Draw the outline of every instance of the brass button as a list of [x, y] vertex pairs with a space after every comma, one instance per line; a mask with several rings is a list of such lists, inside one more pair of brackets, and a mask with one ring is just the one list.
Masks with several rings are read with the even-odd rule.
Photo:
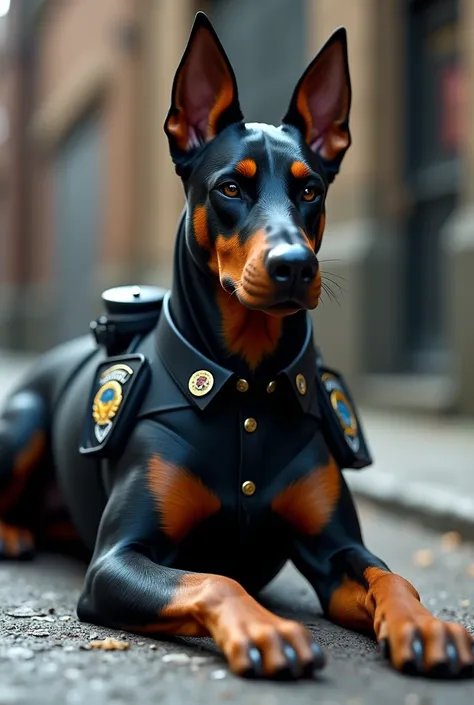
[[305, 395], [307, 390], [307, 385], [306, 380], [303, 374], [298, 374], [296, 377], [296, 386], [298, 391], [301, 395]]
[[238, 391], [244, 393], [248, 391], [249, 387], [249, 383], [244, 379], [239, 379], [236, 384], [236, 387]]
[[249, 418], [245, 420], [244, 425], [245, 430], [249, 433], [253, 433], [257, 428], [257, 423], [255, 419], [253, 418]]
[[247, 496], [253, 496], [256, 490], [256, 486], [254, 482], [250, 481], [247, 481], [242, 484], [242, 492]]
[[267, 386], [266, 390], [269, 394], [274, 392], [276, 388], [277, 384], [276, 381], [271, 381]]

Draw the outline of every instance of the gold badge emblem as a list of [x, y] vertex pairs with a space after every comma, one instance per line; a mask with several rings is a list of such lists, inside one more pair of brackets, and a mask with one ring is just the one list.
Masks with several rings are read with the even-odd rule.
[[203, 396], [209, 393], [213, 387], [214, 383], [214, 378], [210, 371], [204, 370], [198, 370], [190, 377], [188, 385], [189, 390], [193, 395], [198, 397]]
[[99, 379], [100, 387], [94, 398], [92, 408], [92, 415], [95, 422], [94, 433], [100, 444], [105, 439], [112, 429], [113, 421], [121, 405], [123, 398], [122, 384], [126, 383], [133, 373], [133, 369], [127, 365], [122, 364], [118, 364], [109, 368], [102, 373]]

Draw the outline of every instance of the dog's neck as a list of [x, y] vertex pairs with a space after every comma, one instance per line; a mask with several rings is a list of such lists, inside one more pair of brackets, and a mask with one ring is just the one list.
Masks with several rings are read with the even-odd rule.
[[257, 374], [270, 377], [286, 367], [296, 356], [303, 346], [307, 330], [306, 313], [302, 311], [284, 318], [276, 318], [259, 311], [251, 311], [240, 304], [236, 296], [225, 292], [214, 276], [194, 260], [186, 243], [186, 219], [182, 217], [178, 229], [175, 248], [173, 280], [170, 303], [171, 311], [175, 324], [191, 345], [213, 361], [243, 377], [252, 377]]

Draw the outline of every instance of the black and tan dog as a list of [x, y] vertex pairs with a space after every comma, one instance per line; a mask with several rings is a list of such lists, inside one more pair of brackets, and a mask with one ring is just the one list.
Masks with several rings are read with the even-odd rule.
[[337, 29], [300, 79], [281, 127], [243, 122], [234, 74], [208, 19], [199, 13], [173, 84], [172, 103], [165, 125], [176, 170], [183, 180], [187, 203], [177, 233], [173, 289], [165, 296], [157, 325], [111, 359], [90, 337], [73, 341], [47, 353], [7, 402], [0, 421], [0, 554], [5, 558], [25, 557], [57, 537], [60, 506], [53, 491], [56, 477], [77, 534], [93, 554], [77, 610], [81, 620], [147, 634], [213, 636], [236, 675], [303, 677], [324, 666], [324, 655], [301, 624], [273, 615], [252, 597], [291, 559], [312, 585], [328, 618], [348, 628], [373, 632], [395, 668], [410, 673], [453, 676], [473, 674], [473, 639], [461, 625], [436, 620], [421, 604], [416, 590], [364, 547], [354, 505], [323, 427], [316, 356], [308, 310], [316, 308], [322, 287], [318, 258], [324, 227], [326, 193], [351, 142], [348, 123], [351, 98], [345, 30]]

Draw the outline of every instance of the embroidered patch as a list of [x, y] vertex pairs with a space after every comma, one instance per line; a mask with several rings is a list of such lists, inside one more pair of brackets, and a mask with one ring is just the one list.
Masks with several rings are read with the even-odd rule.
[[92, 409], [92, 413], [95, 423], [94, 434], [99, 443], [105, 439], [112, 429], [112, 420], [115, 416], [123, 400], [122, 385], [128, 381], [133, 373], [133, 369], [127, 365], [122, 364], [118, 364], [109, 368], [103, 372], [99, 379], [101, 386], [94, 398]]
[[344, 434], [345, 440], [353, 452], [357, 453], [360, 445], [359, 430], [356, 416], [354, 410], [337, 378], [333, 375], [329, 373], [325, 373], [322, 377], [322, 381], [329, 394], [331, 405], [338, 419]]
[[149, 365], [142, 354], [132, 354], [117, 358], [110, 358], [99, 364], [94, 377], [86, 413], [82, 438], [79, 450], [81, 454], [109, 456], [125, 443], [129, 432], [133, 426], [136, 414], [146, 391], [150, 374]]

